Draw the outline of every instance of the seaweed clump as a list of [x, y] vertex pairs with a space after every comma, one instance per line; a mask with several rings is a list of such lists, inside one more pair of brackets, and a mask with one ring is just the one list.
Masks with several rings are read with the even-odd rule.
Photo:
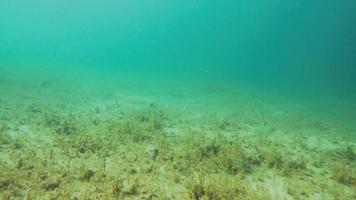
[[39, 105], [38, 105], [34, 103], [30, 104], [26, 109], [26, 110], [29, 114], [30, 116], [35, 117], [41, 114], [42, 114], [42, 110]]
[[4, 178], [6, 177], [2, 175], [4, 174], [1, 174], [0, 183], [0, 191], [2, 191], [7, 190], [10, 185], [14, 184], [14, 180], [9, 178]]
[[136, 143], [140, 143], [150, 139], [154, 133], [162, 133], [162, 130], [165, 125], [166, 120], [167, 116], [164, 111], [152, 103], [150, 106], [144, 109], [135, 112], [126, 118], [111, 122], [108, 128], [112, 132], [118, 135], [122, 141], [130, 140]]
[[188, 194], [191, 199], [197, 200], [201, 200], [205, 199], [212, 200], [235, 199], [233, 198], [240, 199], [247, 199], [248, 195], [246, 190], [237, 179], [232, 178], [228, 176], [224, 176], [217, 177], [214, 176], [210, 177], [201, 177], [197, 180], [191, 181], [188, 185]]
[[350, 163], [354, 163], [356, 160], [356, 154], [354, 148], [354, 146], [350, 145], [349, 145], [344, 149], [340, 150], [336, 152], [336, 156], [340, 158], [345, 160], [346, 162]]
[[90, 169], [87, 169], [83, 171], [81, 177], [80, 176], [81, 180], [86, 181], [90, 181], [95, 175], [95, 171], [94, 171]]
[[205, 159], [207, 159], [217, 155], [219, 153], [220, 149], [220, 145], [213, 143], [211, 144], [209, 144], [205, 146], [199, 148], [199, 154], [200, 160]]
[[152, 130], [161, 130], [164, 126], [165, 121], [167, 118], [167, 116], [164, 111], [154, 104], [150, 104], [148, 107], [138, 112], [134, 115], [134, 120], [135, 120], [141, 124], [142, 124], [145, 129]]
[[137, 195], [140, 193], [140, 187], [139, 182], [137, 178], [131, 178], [127, 180], [116, 178], [111, 185], [111, 196], [115, 198], [124, 198], [128, 196], [132, 196]]
[[13, 140], [10, 135], [6, 133], [6, 126], [0, 123], [0, 145], [9, 145], [13, 143]]
[[8, 145], [12, 143], [12, 138], [6, 133], [2, 132], [2, 134], [0, 131], [0, 145]]
[[62, 135], [68, 135], [75, 134], [78, 130], [77, 120], [76, 119], [73, 114], [71, 114], [65, 117], [62, 117], [56, 114], [52, 113], [49, 113], [45, 115], [44, 124], [47, 127], [52, 129], [56, 133]]
[[110, 151], [111, 148], [113, 148], [112, 141], [108, 139], [105, 139], [105, 137], [100, 137], [95, 135], [85, 134], [74, 134], [76, 135], [62, 136], [56, 138], [56, 142], [61, 148], [66, 155], [72, 157], [80, 157], [86, 155], [94, 154], [98, 153], [98, 154], [102, 155], [106, 154], [106, 152]]
[[47, 191], [52, 191], [56, 189], [60, 186], [60, 181], [56, 180], [52, 180], [48, 181], [42, 184], [42, 188]]
[[341, 165], [343, 166], [336, 167], [333, 171], [332, 179], [333, 179], [342, 184], [349, 186], [356, 186], [356, 176], [355, 169], [347, 165]]

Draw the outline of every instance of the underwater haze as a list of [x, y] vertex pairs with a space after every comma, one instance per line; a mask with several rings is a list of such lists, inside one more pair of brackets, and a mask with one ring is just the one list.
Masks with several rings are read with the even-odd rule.
[[352, 0], [226, 0], [222, 1], [198, 0], [0, 0], [0, 198], [6, 199], [223, 199], [356, 199], [356, 1]]

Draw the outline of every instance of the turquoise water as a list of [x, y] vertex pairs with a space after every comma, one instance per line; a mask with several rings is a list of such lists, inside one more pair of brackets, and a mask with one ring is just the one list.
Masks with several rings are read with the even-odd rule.
[[[37, 199], [43, 194], [47, 199], [66, 193], [67, 197], [102, 199], [123, 199], [151, 198], [166, 199], [225, 199], [233, 197], [240, 199], [352, 199], [356, 197], [353, 190], [355, 186], [356, 88], [356, 1], [352, 0], [269, 0], [227, 0], [223, 1], [201, 0], [71, 0], [38, 0], [34, 1], [0, 0], [0, 109], [0, 155], [5, 161], [0, 163], [0, 176], [23, 180], [23, 187], [13, 186], [13, 180], [0, 178], [0, 197], [13, 199], [27, 197]], [[58, 175], [54, 165], [48, 173], [50, 178], [25, 177], [26, 170], [41, 171], [44, 166], [30, 165], [47, 159], [57, 163], [57, 168], [64, 168], [60, 163], [76, 159], [82, 166], [71, 164], [65, 171], [77, 180]], [[130, 152], [136, 152], [136, 157], [144, 159], [153, 151], [155, 163], [152, 172], [141, 175], [148, 164], [131, 159]], [[239, 185], [243, 177], [247, 177], [246, 185], [224, 189], [216, 185]], [[107, 158], [108, 168], [101, 171], [98, 157]], [[279, 152], [286, 161], [270, 158], [271, 150]], [[247, 152], [244, 156], [234, 147], [228, 146], [235, 143]], [[37, 160], [28, 160], [32, 151], [39, 155]], [[327, 182], [329, 186], [313, 185], [312, 182]], [[117, 152], [128, 154], [127, 159], [116, 156]], [[22, 154], [22, 161], [8, 159]], [[146, 197], [147, 193], [163, 192], [156, 196]], [[162, 180], [161, 184], [151, 184], [151, 179]], [[164, 140], [170, 147], [164, 155]], [[321, 159], [319, 164], [312, 163], [316, 156]], [[123, 170], [120, 178], [114, 170]], [[222, 135], [227, 137], [226, 141], [217, 139]], [[101, 192], [93, 192], [93, 187], [100, 188]], [[297, 152], [289, 152], [294, 144]], [[198, 158], [189, 158], [198, 151]], [[9, 175], [15, 167], [19, 172]], [[105, 141], [114, 141], [115, 147]], [[269, 173], [276, 179], [267, 179]], [[145, 134], [132, 136], [132, 132]], [[236, 163], [228, 164], [232, 160], [240, 160]], [[163, 170], [174, 171], [171, 175]], [[229, 172], [220, 172], [227, 167]], [[218, 194], [212, 195], [211, 188]], [[49, 150], [54, 152], [48, 157]], [[327, 179], [322, 173], [329, 174]], [[78, 187], [78, 191], [70, 189]]]
[[2, 0], [0, 6], [1, 16], [1, 64], [10, 67], [43, 68], [61, 68], [65, 71], [75, 68], [93, 69], [100, 73], [112, 70], [159, 77], [165, 75], [175, 76], [176, 72], [195, 77], [207, 76], [212, 79], [225, 79], [233, 82], [243, 81], [256, 86], [266, 85], [272, 88], [282, 85], [302, 89], [314, 87], [321, 90], [344, 90], [349, 94], [355, 87], [355, 40], [356, 30], [355, 2], [351, 0], [333, 1], [283, 1], [279, 0], [267, 1], [226, 1], [222, 2], [208, 1], [114, 1], [106, 0], [102, 2], [96, 1], [16, 1]]
[[[190, 81], [199, 82], [203, 85], [221, 85], [232, 88], [244, 87], [248, 90], [254, 89], [283, 98], [292, 98], [298, 103], [307, 101], [332, 102], [326, 107], [333, 107], [337, 101], [346, 101], [346, 109], [353, 104], [355, 98], [356, 78], [356, 43], [355, 39], [356, 31], [356, 3], [351, 0], [344, 0], [340, 2], [299, 0], [294, 2], [277, 0], [269, 1], [227, 1], [221, 2], [196, 0], [192, 1], [89, 1], [16, 1], [2, 0], [0, 4], [0, 61], [2, 70], [9, 69], [16, 74], [38, 74], [42, 76], [51, 76], [59, 73], [74, 74], [81, 76], [95, 77], [101, 81], [111, 79], [126, 79], [141, 82], [156, 80], [164, 80], [168, 82], [177, 82], [183, 87], [190, 88]], [[107, 86], [114, 84], [108, 81]]]

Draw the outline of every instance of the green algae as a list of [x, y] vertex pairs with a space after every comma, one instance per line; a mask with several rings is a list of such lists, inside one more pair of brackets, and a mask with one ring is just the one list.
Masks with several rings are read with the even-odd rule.
[[59, 104], [42, 104], [35, 101], [22, 106], [7, 104], [15, 114], [2, 112], [2, 116], [7, 115], [9, 119], [1, 123], [0, 153], [1, 157], [0, 168], [0, 196], [4, 199], [35, 199], [39, 197], [46, 199], [208, 199], [216, 200], [223, 199], [314, 199], [318, 197], [329, 199], [351, 199], [355, 197], [355, 147], [352, 142], [318, 137], [318, 134], [300, 136], [300, 131], [292, 131], [297, 127], [309, 132], [313, 130], [320, 131], [320, 127], [305, 125], [309, 123], [303, 121], [299, 123], [293, 120], [310, 120], [303, 115], [302, 119], [298, 113], [284, 114], [282, 122], [279, 117], [274, 119], [266, 107], [263, 116], [253, 117], [255, 113], [248, 114], [241, 106], [238, 112], [220, 113], [205, 111], [203, 115], [192, 116], [192, 109], [182, 110], [151, 102], [145, 104], [126, 106], [119, 101], [111, 104], [85, 107], [73, 105], [64, 107]]

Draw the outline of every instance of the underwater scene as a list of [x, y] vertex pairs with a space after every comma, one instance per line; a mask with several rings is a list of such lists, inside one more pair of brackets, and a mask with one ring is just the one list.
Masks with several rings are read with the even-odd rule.
[[297, 199], [326, 200], [356, 200], [356, 0], [225, 0], [221, 1], [203, 0], [0, 0], [0, 200], [31, 199], [105, 200], [116, 199], [169, 200], [289, 200]]

